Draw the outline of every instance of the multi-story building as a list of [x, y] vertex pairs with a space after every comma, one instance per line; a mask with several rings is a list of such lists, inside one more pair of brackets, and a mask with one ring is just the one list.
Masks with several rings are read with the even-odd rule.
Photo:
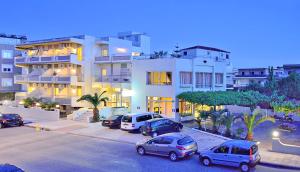
[[68, 115], [73, 110], [79, 107], [87, 106], [87, 104], [75, 101], [83, 94], [89, 94], [99, 90], [98, 89], [109, 91], [107, 95], [110, 99], [109, 105], [114, 106], [121, 106], [117, 102], [123, 89], [130, 89], [131, 73], [131, 62], [134, 56], [137, 56], [143, 53], [149, 53], [150, 49], [149, 38], [143, 34], [128, 32], [126, 33], [120, 33], [117, 38], [109, 37], [100, 39], [86, 35], [60, 38], [49, 39], [34, 41], [30, 41], [17, 45], [17, 49], [23, 51], [22, 56], [15, 57], [15, 64], [22, 68], [22, 75], [15, 75], [15, 82], [23, 85], [23, 89], [28, 91], [18, 93], [15, 98], [20, 100], [26, 97], [33, 97], [42, 98], [59, 103], [61, 106], [61, 111]]
[[14, 64], [14, 56], [18, 54], [19, 52], [15, 50], [16, 43], [17, 44], [19, 44], [26, 40], [26, 36], [10, 35], [4, 34], [0, 34], [0, 91], [1, 93], [8, 92], [15, 92], [20, 91], [22, 85], [14, 84], [14, 74], [16, 73], [20, 73], [21, 69], [16, 67]]
[[227, 66], [230, 65], [229, 52], [215, 48], [200, 46], [195, 46], [193, 47], [187, 48], [180, 50], [180, 54], [179, 58], [171, 57], [138, 59], [133, 61], [132, 68], [132, 112], [140, 112], [149, 111], [167, 115], [169, 117], [178, 117], [177, 113], [192, 113], [192, 108], [188, 103], [182, 102], [175, 97], [182, 92], [191, 91], [226, 91]]
[[281, 68], [283, 68], [284, 76], [287, 76], [292, 73], [296, 73], [300, 74], [300, 64], [286, 64]]
[[248, 86], [251, 83], [257, 83], [263, 85], [264, 85], [267, 80], [267, 78], [269, 74], [268, 68], [241, 68], [237, 70], [237, 72], [234, 77], [234, 88], [237, 89]]

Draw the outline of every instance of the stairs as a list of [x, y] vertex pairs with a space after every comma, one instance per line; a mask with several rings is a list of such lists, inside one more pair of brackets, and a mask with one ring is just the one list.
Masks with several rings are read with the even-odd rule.
[[83, 108], [81, 109], [80, 109], [76, 111], [75, 111], [70, 115], [68, 115], [68, 118], [72, 120], [80, 122], [84, 122], [87, 123], [89, 118], [91, 118], [93, 115], [93, 111], [91, 109]]

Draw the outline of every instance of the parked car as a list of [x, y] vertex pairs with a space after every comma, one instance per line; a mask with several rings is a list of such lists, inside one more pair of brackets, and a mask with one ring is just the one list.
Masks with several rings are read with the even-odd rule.
[[296, 130], [296, 125], [288, 123], [283, 123], [279, 125], [278, 128], [284, 130], [290, 131], [291, 132], [295, 130]]
[[22, 169], [15, 166], [16, 165], [6, 164], [0, 164], [0, 171], [3, 172], [24, 172], [24, 170], [22, 170]]
[[143, 125], [144, 125], [146, 121], [155, 118], [161, 118], [163, 117], [158, 114], [149, 112], [145, 112], [147, 113], [138, 113], [128, 114], [123, 116], [121, 122], [121, 129], [124, 130], [131, 131], [140, 130]]
[[124, 115], [113, 115], [111, 116], [106, 119], [102, 121], [102, 126], [108, 127], [111, 128], [120, 128], [121, 124], [121, 120], [123, 116]]
[[144, 126], [141, 127], [141, 131], [143, 135], [147, 135], [150, 136], [155, 137], [162, 134], [173, 132], [179, 132], [183, 127], [183, 125], [181, 123], [175, 122], [169, 119], [161, 118], [156, 118], [154, 119], [153, 119], [146, 121]]
[[200, 152], [199, 156], [199, 160], [206, 166], [210, 166], [212, 164], [226, 165], [229, 166], [240, 167], [241, 171], [243, 172], [247, 172], [258, 163], [260, 162], [261, 157], [260, 157], [257, 144], [254, 142], [243, 140], [230, 140], [220, 145], [203, 152]]
[[197, 143], [189, 136], [184, 134], [178, 133], [167, 133], [169, 134], [164, 134], [156, 137], [149, 140], [144, 140], [137, 143], [136, 146], [137, 153], [141, 155], [150, 154], [169, 157], [170, 161], [175, 161], [179, 159], [180, 158], [182, 158], [194, 155], [197, 152], [198, 148]]
[[2, 128], [10, 126], [22, 126], [24, 124], [23, 120], [21, 116], [17, 114], [0, 114], [0, 128]]

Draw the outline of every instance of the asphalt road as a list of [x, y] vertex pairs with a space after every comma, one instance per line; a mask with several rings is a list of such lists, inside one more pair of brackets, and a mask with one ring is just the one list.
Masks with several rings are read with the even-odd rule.
[[[172, 162], [165, 158], [154, 156], [140, 156], [136, 153], [134, 145], [112, 141], [81, 136], [52, 131], [44, 131], [38, 132], [31, 128], [23, 127], [12, 128], [0, 129], [0, 163], [10, 163], [22, 168], [28, 172], [115, 172], [186, 172], [184, 171], [193, 172], [224, 172], [239, 171], [238, 169], [220, 166], [206, 167], [202, 166], [199, 162], [197, 156], [185, 160], [181, 160], [177, 162]], [[261, 166], [257, 166], [253, 171], [262, 172], [280, 172], [284, 171], [289, 172], [294, 172], [291, 170], [279, 169]]]

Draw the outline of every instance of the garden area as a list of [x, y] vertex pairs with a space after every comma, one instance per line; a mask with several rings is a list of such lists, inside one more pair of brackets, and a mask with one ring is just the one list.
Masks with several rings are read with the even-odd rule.
[[[227, 137], [237, 139], [243, 139], [260, 141], [261, 140], [271, 139], [272, 135], [272, 131], [276, 130], [280, 132], [284, 142], [292, 144], [300, 142], [300, 121], [300, 78], [299, 74], [292, 73], [289, 77], [280, 79], [275, 79], [273, 75], [272, 68], [270, 68], [268, 80], [264, 86], [256, 86], [250, 85], [242, 90], [238, 91], [192, 92], [185, 92], [178, 95], [177, 98], [185, 102], [192, 104], [193, 109], [194, 121], [185, 122], [184, 125], [208, 132], [221, 135]], [[226, 108], [230, 106], [246, 107], [250, 110], [246, 112], [234, 112]], [[194, 108], [203, 106], [207, 108]]]
[[54, 110], [59, 108], [59, 107], [58, 103], [50, 101], [50, 100], [39, 98], [32, 97], [28, 97], [28, 98], [21, 100], [19, 104], [23, 105], [25, 108], [40, 107], [42, 109], [49, 111], [54, 111]]

